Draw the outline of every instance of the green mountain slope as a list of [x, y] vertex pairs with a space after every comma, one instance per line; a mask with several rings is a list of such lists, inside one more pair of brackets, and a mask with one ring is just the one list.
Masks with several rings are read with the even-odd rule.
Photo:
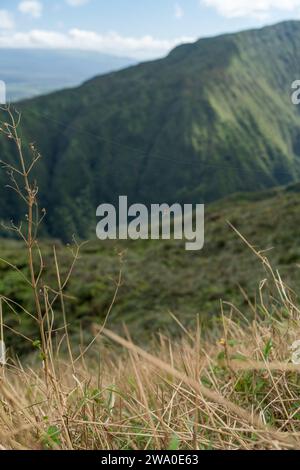
[[[260, 282], [269, 276], [260, 261], [228, 225], [228, 220], [259, 250], [266, 254], [280, 273], [283, 281], [297, 293], [299, 288], [300, 244], [300, 185], [281, 189], [275, 189], [252, 195], [239, 195], [211, 205], [206, 212], [206, 237], [204, 250], [196, 253], [185, 251], [183, 241], [143, 241], [91, 242], [84, 246], [65, 294], [65, 299], [71, 334], [78, 338], [80, 326], [85, 340], [91, 339], [91, 327], [93, 323], [102, 324], [113, 299], [120, 268], [122, 266], [122, 282], [107, 325], [115, 331], [123, 332], [123, 324], [127, 324], [135, 340], [146, 343], [150, 340], [152, 333], [163, 331], [174, 335], [182, 332], [170, 315], [170, 311], [186, 326], [194, 326], [197, 314], [205, 328], [213, 325], [220, 317], [220, 300], [230, 302], [247, 316], [252, 314], [248, 301], [254, 305], [259, 294], [265, 296], [266, 306], [271, 293], [275, 299], [279, 296], [272, 288], [272, 282]], [[32, 297], [30, 289], [21, 274], [0, 260], [0, 293], [16, 302], [16, 314], [11, 314], [5, 305], [5, 324], [26, 336], [35, 339], [36, 324], [18, 308], [18, 304], [33, 313]], [[1, 257], [16, 265], [19, 270], [28, 275], [27, 256], [22, 243], [10, 240], [0, 240]], [[53, 241], [42, 242], [46, 269], [42, 281], [46, 285], [55, 287], [57, 283], [53, 255]], [[62, 279], [65, 279], [72, 257], [68, 249], [60, 243], [56, 243]], [[28, 347], [28, 342], [6, 330], [7, 344], [21, 351]], [[55, 307], [58, 328], [62, 326], [61, 306], [59, 301]], [[233, 318], [240, 318], [237, 310], [233, 310]], [[123, 253], [123, 261], [120, 267], [119, 253]]]
[[[138, 65], [122, 71], [98, 77], [73, 90], [68, 90], [22, 103], [20, 107], [23, 113], [24, 139], [36, 142], [44, 157], [39, 172], [42, 204], [48, 209], [48, 233], [67, 239], [74, 231], [83, 236], [95, 226], [95, 208], [102, 202], [114, 202], [120, 194], [126, 194], [133, 202], [209, 202], [238, 191], [256, 191], [297, 180], [300, 175], [300, 108], [291, 104], [291, 83], [300, 77], [300, 22], [286, 22], [272, 27], [201, 40], [194, 44], [179, 46], [164, 59]], [[10, 217], [12, 208], [16, 216], [21, 209], [16, 206], [11, 194], [4, 195], [1, 188], [0, 213], [4, 218]], [[12, 159], [9, 141], [0, 147], [0, 155]]]

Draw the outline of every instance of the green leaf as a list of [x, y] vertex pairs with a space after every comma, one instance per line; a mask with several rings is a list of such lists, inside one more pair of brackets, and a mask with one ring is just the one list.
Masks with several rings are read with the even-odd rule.
[[173, 435], [173, 436], [168, 447], [168, 450], [174, 451], [179, 450], [180, 442], [180, 441], [177, 435]]
[[61, 433], [58, 427], [54, 425], [50, 425], [52, 426], [49, 426], [46, 432], [46, 435], [44, 440], [44, 444], [48, 447], [53, 447], [53, 444], [57, 446], [60, 446], [61, 444], [60, 435]]
[[271, 352], [273, 346], [271, 337], [266, 344], [264, 349], [263, 354], [265, 359], [268, 359]]

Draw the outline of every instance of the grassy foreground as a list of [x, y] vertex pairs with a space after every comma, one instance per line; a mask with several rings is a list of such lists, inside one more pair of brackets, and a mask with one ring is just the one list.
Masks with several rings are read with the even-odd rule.
[[[266, 304], [261, 283], [261, 302], [250, 306], [253, 314], [247, 321], [242, 313], [231, 306], [229, 315], [222, 315], [223, 328], [203, 337], [199, 327], [191, 331], [184, 331], [182, 339], [174, 342], [161, 334], [147, 352], [134, 345], [126, 331], [122, 337], [98, 326], [94, 327], [95, 340], [92, 346], [99, 353], [98, 360], [89, 359], [84, 350], [78, 357], [58, 360], [59, 350], [50, 345], [47, 366], [23, 367], [20, 362], [11, 362], [1, 370], [0, 391], [0, 444], [3, 449], [212, 449], [294, 449], [300, 447], [300, 366], [291, 361], [292, 353], [291, 346], [300, 336], [300, 312], [293, 302], [279, 275], [273, 272], [266, 259], [261, 258], [276, 286], [277, 294]], [[116, 350], [116, 344], [122, 347]]]
[[[94, 341], [75, 357], [70, 344], [69, 357], [60, 357], [60, 344], [55, 345], [49, 336], [41, 357], [41, 366], [23, 367], [20, 361], [10, 361], [1, 369], [0, 392], [0, 444], [2, 449], [109, 449], [155, 450], [280, 449], [296, 449], [300, 447], [300, 374], [299, 347], [296, 342], [300, 337], [300, 311], [293, 301], [294, 295], [283, 282], [278, 272], [273, 270], [267, 258], [243, 239], [264, 266], [266, 277], [259, 285], [259, 303], [249, 305], [252, 315], [247, 317], [231, 304], [221, 303], [222, 329], [203, 335], [199, 324], [190, 332], [174, 317], [183, 331], [182, 339], [175, 342], [160, 334], [147, 352], [135, 345], [126, 329], [122, 338], [103, 326], [93, 325]], [[93, 347], [99, 359], [91, 359], [89, 352]], [[225, 316], [225, 307], [230, 310]], [[270, 286], [273, 294], [268, 294]]]
[[[300, 312], [295, 292], [288, 288], [278, 272], [273, 270], [264, 252], [259, 251], [233, 229], [230, 233], [249, 255], [252, 263], [251, 283], [256, 278], [256, 296], [250, 295], [240, 286], [244, 301], [237, 305], [229, 295], [230, 302], [218, 301], [218, 316], [213, 328], [203, 328], [203, 322], [194, 320], [194, 328], [186, 326], [179, 315], [168, 314], [170, 334], [162, 332], [148, 337], [142, 349], [131, 340], [131, 333], [138, 334], [131, 322], [128, 329], [120, 323], [117, 329], [109, 319], [114, 316], [114, 308], [123, 309], [118, 303], [120, 292], [116, 297], [110, 292], [111, 306], [106, 327], [104, 317], [89, 319], [92, 342], [88, 344], [81, 328], [74, 334], [75, 326], [70, 319], [71, 335], [63, 332], [64, 324], [54, 332], [52, 321], [55, 315], [61, 321], [65, 307], [58, 304], [45, 317], [44, 345], [35, 339], [34, 318], [29, 317], [31, 336], [24, 337], [7, 323], [7, 307], [13, 303], [1, 296], [4, 338], [16, 337], [16, 343], [29, 344], [37, 351], [30, 356], [18, 359], [9, 351], [6, 365], [0, 368], [0, 446], [4, 449], [198, 449], [300, 449], [300, 366], [295, 363], [296, 352], [291, 349], [294, 342], [300, 338]], [[276, 205], [278, 211], [290, 205], [296, 210], [297, 193], [282, 197], [282, 206]], [[290, 231], [286, 242], [291, 251], [281, 252], [281, 257], [289, 258], [296, 246], [288, 243], [293, 237]], [[269, 212], [270, 202], [261, 202], [260, 216]], [[294, 258], [295, 264], [288, 274], [295, 277], [297, 255], [295, 251]], [[181, 338], [174, 339], [174, 330], [181, 331]], [[67, 305], [73, 303], [66, 292], [64, 296]], [[288, 234], [274, 229], [274, 236]], [[84, 252], [79, 264], [87, 261]], [[285, 218], [278, 222], [282, 229]], [[27, 318], [23, 311], [18, 316]], [[30, 298], [30, 288], [25, 293]]]

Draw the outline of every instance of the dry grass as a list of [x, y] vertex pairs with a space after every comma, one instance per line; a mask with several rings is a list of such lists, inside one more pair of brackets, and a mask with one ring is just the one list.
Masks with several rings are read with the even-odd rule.
[[[59, 448], [65, 449], [287, 449], [300, 447], [300, 430], [299, 367], [288, 362], [291, 354], [289, 346], [297, 336], [297, 320], [268, 322], [261, 320], [242, 326], [230, 318], [224, 318], [225, 336], [216, 342], [212, 339], [201, 340], [200, 332], [191, 333], [176, 344], [163, 337], [158, 342], [153, 355], [140, 349], [127, 340], [118, 337], [105, 329], [94, 347], [100, 350], [99, 362], [80, 360], [71, 364], [69, 360], [55, 362], [47, 376], [41, 368], [24, 368], [19, 364], [12, 364], [2, 372], [0, 391], [1, 402], [0, 413], [0, 443], [4, 448], [23, 449]], [[103, 335], [122, 345], [127, 352], [114, 352], [113, 344], [103, 344]]]
[[[23, 311], [23, 315], [30, 315], [35, 321], [40, 340], [35, 343], [40, 359], [31, 367], [11, 358], [0, 368], [0, 448], [7, 449], [226, 449], [294, 449], [300, 447], [300, 366], [291, 363], [291, 344], [300, 337], [300, 315], [295, 298], [263, 254], [255, 249], [237, 232], [266, 270], [266, 279], [260, 282], [258, 299], [255, 306], [248, 301], [247, 312], [240, 312], [232, 305], [221, 302], [221, 328], [204, 337], [198, 324], [193, 331], [186, 331], [182, 325], [183, 335], [180, 342], [159, 335], [147, 352], [132, 343], [126, 329], [123, 338], [106, 329], [104, 325], [94, 325], [94, 342], [76, 357], [71, 339], [68, 334], [64, 291], [81, 248], [76, 244], [73, 262], [66, 278], [61, 280], [58, 258], [54, 247], [54, 257], [57, 276], [57, 286], [53, 288], [42, 284], [43, 258], [37, 239], [37, 230], [42, 218], [38, 215], [37, 186], [30, 182], [30, 173], [39, 156], [34, 149], [32, 162], [26, 166], [18, 133], [19, 120], [8, 110], [12, 122], [2, 125], [4, 135], [15, 142], [20, 159], [20, 167], [5, 166], [9, 172], [13, 188], [25, 202], [28, 212], [25, 225], [11, 227], [23, 240], [27, 251], [30, 277], [27, 281], [32, 291], [36, 312]], [[2, 304], [13, 310], [16, 306], [13, 300], [0, 295], [0, 340], [5, 340], [5, 314], [2, 315]], [[53, 320], [55, 315], [63, 316], [64, 324], [60, 344], [53, 344]], [[112, 309], [121, 281], [120, 274], [107, 318]], [[90, 353], [92, 349], [98, 353], [99, 360], [92, 359]], [[64, 356], [60, 353], [63, 343], [67, 352]], [[26, 182], [22, 187], [19, 183], [20, 179]], [[11, 269], [18, 269], [8, 263]]]

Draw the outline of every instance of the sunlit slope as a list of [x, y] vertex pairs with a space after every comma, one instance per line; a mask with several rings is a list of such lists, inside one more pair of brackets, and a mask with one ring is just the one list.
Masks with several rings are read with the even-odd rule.
[[[35, 141], [44, 156], [38, 175], [42, 203], [48, 210], [48, 233], [68, 239], [74, 231], [85, 237], [95, 226], [95, 209], [102, 202], [115, 202], [119, 196], [125, 194], [133, 202], [208, 202], [238, 191], [255, 191], [298, 180], [300, 173], [300, 108], [291, 104], [291, 83], [300, 76], [300, 22], [287, 22], [272, 27], [213, 38], [200, 40], [194, 44], [181, 46], [172, 51], [165, 59], [149, 62], [91, 80], [75, 90], [61, 92], [20, 104], [23, 113], [24, 135], [28, 141]], [[3, 217], [10, 218], [12, 207], [16, 215], [21, 210], [15, 206], [10, 194], [1, 190], [0, 212]], [[1, 154], [11, 159], [10, 143], [1, 144]], [[2, 174], [0, 186], [5, 186]]]

